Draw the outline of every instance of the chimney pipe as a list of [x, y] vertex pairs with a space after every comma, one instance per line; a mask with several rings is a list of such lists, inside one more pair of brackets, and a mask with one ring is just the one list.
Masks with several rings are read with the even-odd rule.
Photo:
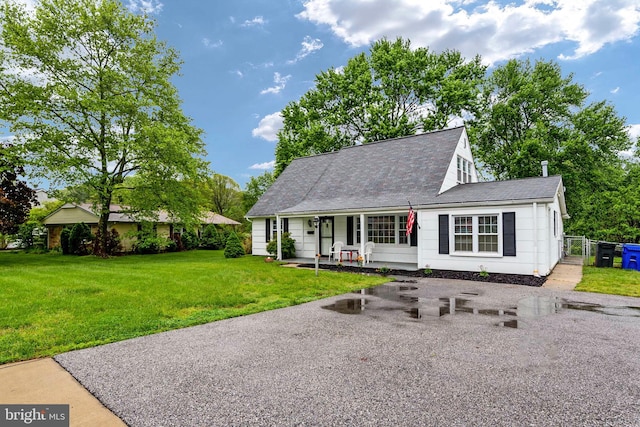
[[541, 162], [542, 168], [542, 176], [544, 177], [548, 177], [548, 161], [545, 160]]

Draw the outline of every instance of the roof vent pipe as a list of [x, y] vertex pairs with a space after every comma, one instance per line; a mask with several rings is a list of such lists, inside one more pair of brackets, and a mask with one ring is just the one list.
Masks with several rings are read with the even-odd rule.
[[548, 177], [548, 161], [545, 160], [541, 162], [542, 168], [542, 176], [544, 177]]

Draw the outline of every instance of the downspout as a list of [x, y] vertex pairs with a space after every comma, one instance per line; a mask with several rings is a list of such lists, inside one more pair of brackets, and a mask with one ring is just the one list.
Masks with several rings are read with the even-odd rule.
[[364, 239], [365, 233], [365, 225], [366, 227], [364, 220], [365, 220], [365, 216], [362, 212], [360, 215], [360, 257], [361, 255], [364, 259], [365, 242], [365, 237]]
[[546, 225], [545, 240], [548, 242], [545, 257], [546, 264], [545, 267], [545, 274], [548, 275], [551, 270], [551, 261], [552, 245], [554, 242], [553, 234], [554, 232], [552, 220], [551, 209], [547, 204], [545, 209], [546, 215]]
[[537, 202], [533, 202], [533, 245], [534, 255], [533, 260], [534, 264], [533, 275], [536, 277], [540, 277], [538, 267], [538, 256], [539, 258], [538, 249], [538, 230], [537, 207]]
[[277, 243], [277, 260], [281, 261], [282, 259], [281, 236], [282, 232], [281, 227], [281, 223], [279, 215], [276, 215]]

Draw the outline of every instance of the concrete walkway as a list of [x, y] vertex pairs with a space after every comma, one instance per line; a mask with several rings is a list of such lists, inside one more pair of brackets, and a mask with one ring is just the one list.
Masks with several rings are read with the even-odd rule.
[[70, 404], [70, 426], [88, 426], [109, 427], [126, 426], [123, 422], [106, 408], [63, 368], [51, 358], [46, 358], [8, 364], [0, 366], [0, 404]]
[[544, 288], [559, 290], [573, 290], [582, 279], [582, 258], [578, 257], [566, 257], [559, 263], [556, 266], [543, 285]]

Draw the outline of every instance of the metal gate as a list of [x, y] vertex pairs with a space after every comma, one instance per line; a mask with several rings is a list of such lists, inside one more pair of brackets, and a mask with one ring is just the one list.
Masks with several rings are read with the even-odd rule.
[[589, 240], [584, 236], [564, 236], [563, 256], [579, 256], [583, 258], [583, 265], [588, 265], [588, 262], [591, 255], [591, 245]]

